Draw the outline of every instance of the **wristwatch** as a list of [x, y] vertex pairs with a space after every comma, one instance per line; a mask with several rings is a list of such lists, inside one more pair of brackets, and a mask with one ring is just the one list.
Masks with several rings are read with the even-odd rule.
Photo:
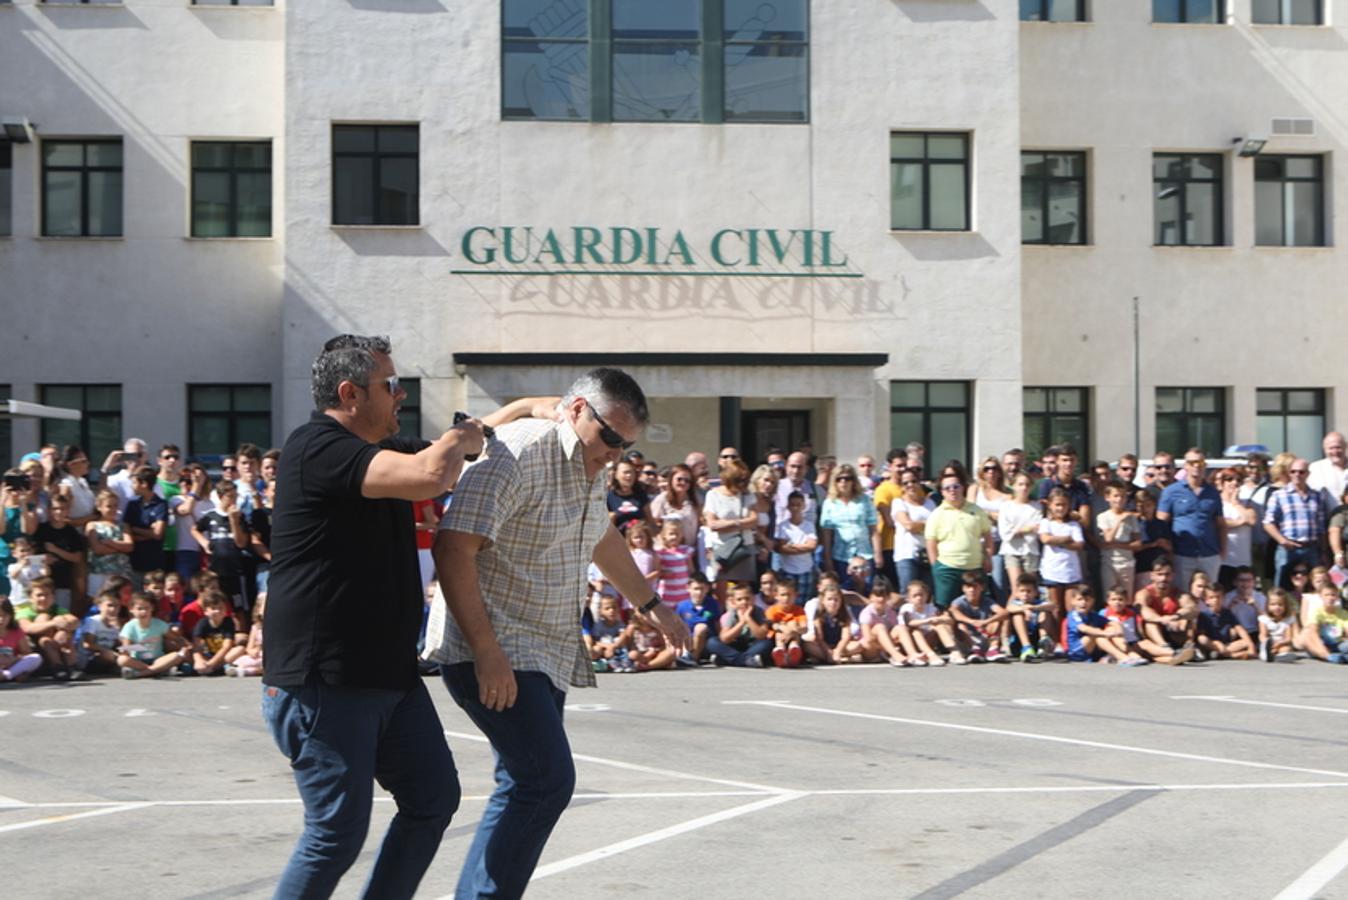
[[651, 598], [638, 609], [644, 614], [648, 613], [658, 606], [662, 602], [661, 597], [657, 594], [652, 594]]

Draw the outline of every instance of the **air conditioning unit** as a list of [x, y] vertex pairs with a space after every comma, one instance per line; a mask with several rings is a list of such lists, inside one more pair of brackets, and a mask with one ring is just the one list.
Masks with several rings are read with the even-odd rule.
[[1275, 137], [1314, 137], [1316, 132], [1315, 120], [1308, 117], [1276, 117], [1271, 120], [1270, 134]]

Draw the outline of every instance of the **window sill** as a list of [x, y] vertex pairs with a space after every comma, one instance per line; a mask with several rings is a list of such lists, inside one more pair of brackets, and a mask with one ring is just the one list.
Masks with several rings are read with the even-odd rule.
[[1052, 250], [1071, 249], [1081, 249], [1085, 250], [1094, 249], [1095, 245], [1091, 243], [1053, 243], [1031, 242], [1022, 242], [1021, 246], [1026, 249], [1048, 249]]
[[1205, 22], [1157, 22], [1153, 21], [1148, 24], [1158, 27], [1178, 27], [1201, 28], [1228, 27], [1232, 24], [1228, 22], [1209, 23]]
[[1316, 252], [1331, 251], [1335, 249], [1334, 245], [1325, 244], [1319, 245], [1265, 245], [1253, 244], [1250, 248], [1257, 251], [1269, 251]]
[[275, 11], [277, 8], [275, 4], [267, 5], [249, 5], [245, 6], [216, 4], [204, 4], [190, 3], [189, 8], [193, 10], [208, 10], [212, 11], [217, 10], [242, 11]]
[[1020, 20], [1020, 24], [1024, 26], [1088, 26], [1095, 23], [1091, 21], [1069, 20]]
[[922, 229], [889, 229], [889, 234], [893, 236], [972, 236], [978, 235], [977, 230], [944, 230]]
[[388, 231], [397, 232], [401, 231], [408, 232], [424, 230], [425, 226], [419, 224], [413, 225], [382, 225], [330, 224], [330, 229], [334, 231]]
[[1275, 29], [1326, 29], [1330, 27], [1327, 23], [1311, 24], [1275, 23], [1257, 23], [1251, 22], [1249, 24], [1251, 28], [1260, 29], [1266, 28]]
[[187, 235], [182, 238], [187, 242], [202, 243], [225, 242], [268, 242], [276, 240], [274, 236], [229, 236], [207, 237]]
[[67, 236], [45, 235], [38, 235], [33, 238], [39, 241], [62, 243], [110, 242], [121, 242], [125, 240], [125, 235], [113, 236]]

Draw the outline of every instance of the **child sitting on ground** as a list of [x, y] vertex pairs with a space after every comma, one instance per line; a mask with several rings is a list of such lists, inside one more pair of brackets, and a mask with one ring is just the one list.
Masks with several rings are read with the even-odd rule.
[[708, 648], [712, 664], [761, 668], [765, 666], [763, 657], [774, 647], [771, 632], [764, 614], [755, 604], [752, 584], [748, 582], [734, 582], [729, 589], [727, 612], [720, 618], [720, 632], [708, 639]]
[[119, 673], [118, 656], [121, 627], [119, 616], [121, 601], [118, 591], [105, 588], [97, 597], [95, 609], [81, 624], [77, 650], [77, 665], [87, 676], [104, 675], [115, 675]]
[[1293, 662], [1304, 656], [1297, 649], [1299, 630], [1295, 608], [1287, 591], [1281, 588], [1275, 588], [1268, 593], [1265, 612], [1259, 616], [1259, 657], [1266, 662]]
[[590, 652], [595, 672], [629, 672], [634, 670], [634, 666], [628, 655], [629, 635], [626, 625], [622, 620], [619, 599], [613, 596], [601, 596], [598, 602], [598, 614], [590, 630]]
[[714, 598], [709, 581], [702, 572], [693, 572], [689, 577], [686, 589], [688, 597], [678, 605], [676, 611], [688, 626], [691, 638], [691, 648], [686, 656], [675, 661], [686, 666], [690, 662], [694, 665], [705, 657], [707, 644], [721, 616], [721, 612]]
[[1313, 656], [1324, 661], [1336, 664], [1348, 664], [1348, 612], [1342, 608], [1339, 589], [1330, 582], [1321, 587], [1318, 595], [1319, 607], [1312, 622], [1312, 626], [1303, 632], [1304, 649]]
[[[1116, 662], [1120, 665], [1130, 667], [1148, 664], [1148, 660], [1128, 646], [1122, 635], [1122, 627], [1116, 622], [1112, 623], [1093, 610], [1094, 596], [1090, 586], [1082, 585], [1070, 592], [1069, 601], [1070, 608], [1065, 623], [1064, 632], [1068, 660], [1075, 662]], [[1126, 604], [1129, 592], [1123, 584], [1115, 584], [1106, 596], [1117, 596], [1119, 603]]]
[[185, 598], [182, 576], [177, 571], [168, 571], [164, 576], [163, 599], [161, 603], [161, 610], [167, 610], [167, 618], [163, 615], [159, 616], [172, 624], [179, 621]]
[[820, 664], [837, 664], [863, 662], [861, 643], [857, 638], [858, 628], [842, 598], [841, 591], [834, 584], [821, 596], [809, 629], [803, 637], [803, 645], [809, 658]]
[[882, 656], [894, 667], [906, 667], [912, 665], [926, 665], [926, 660], [919, 657], [912, 661], [901, 647], [900, 628], [905, 635], [908, 630], [900, 625], [891, 583], [885, 576], [877, 576], [873, 581], [866, 604], [859, 617], [861, 630], [860, 643], [864, 660], [870, 662], [879, 660]]
[[676, 654], [674, 648], [668, 645], [663, 635], [655, 625], [653, 620], [638, 609], [633, 609], [631, 622], [628, 627], [630, 646], [628, 653], [635, 671], [643, 671], [674, 668]]
[[[1010, 630], [1010, 618], [1004, 608], [997, 604], [985, 591], [984, 577], [980, 571], [964, 572], [961, 580], [962, 595], [953, 601], [948, 611], [955, 625], [955, 635], [958, 642], [969, 649], [969, 660], [976, 663], [990, 662], [1010, 662], [1009, 658], [1003, 650]], [[1041, 530], [1041, 541], [1045, 536]], [[1062, 584], [1065, 593], [1067, 585]]]
[[73, 676], [72, 667], [75, 663], [74, 636], [80, 625], [79, 620], [66, 609], [55, 605], [55, 588], [52, 578], [45, 577], [33, 580], [29, 590], [31, 605], [15, 615], [21, 629], [45, 661], [48, 672], [58, 681], [67, 681]]
[[1042, 658], [1043, 652], [1035, 643], [1030, 634], [1031, 630], [1038, 627], [1042, 616], [1053, 607], [1051, 602], [1040, 595], [1040, 582], [1036, 573], [1024, 572], [1016, 579], [1012, 595], [1005, 608], [1013, 629], [1020, 643], [1020, 661], [1025, 662], [1035, 662]]
[[25, 680], [42, 666], [42, 656], [32, 651], [29, 639], [16, 622], [14, 607], [8, 599], [0, 599], [0, 683]]
[[[1209, 659], [1253, 659], [1255, 654], [1254, 638], [1242, 624], [1232, 610], [1227, 607], [1224, 593], [1220, 586], [1209, 584], [1203, 591], [1203, 605], [1200, 609], [1197, 632], [1197, 646]], [[1181, 595], [1181, 601], [1190, 595]]]
[[220, 584], [218, 576], [213, 572], [206, 570], [194, 575], [191, 581], [195, 600], [181, 607], [177, 624], [173, 628], [174, 632], [189, 642], [195, 625], [204, 618], [204, 610], [202, 606], [202, 600], [206, 593], [211, 591], [220, 592]]
[[201, 602], [206, 616], [195, 625], [192, 636], [193, 658], [193, 669], [197, 675], [210, 676], [224, 675], [228, 652], [234, 648], [236, 631], [233, 619], [228, 614], [228, 605], [223, 594], [217, 590], [206, 594]]
[[144, 594], [134, 594], [130, 604], [132, 619], [121, 630], [122, 647], [118, 660], [123, 678], [157, 677], [189, 661], [186, 641], [175, 635], [170, 635], [168, 623], [154, 617], [156, 604]]
[[796, 667], [801, 664], [804, 654], [801, 644], [801, 638], [805, 630], [806, 621], [804, 609], [796, 603], [796, 583], [788, 578], [776, 581], [774, 604], [765, 611], [765, 617], [771, 626], [775, 647], [770, 653], [774, 664], [781, 668]]
[[1121, 637], [1129, 651], [1137, 653], [1152, 661], [1169, 665], [1180, 665], [1193, 659], [1196, 652], [1194, 647], [1188, 645], [1176, 653], [1169, 645], [1155, 642], [1146, 637], [1143, 631], [1143, 621], [1136, 608], [1128, 603], [1122, 591], [1111, 591], [1107, 599], [1107, 607], [1104, 614], [1106, 619], [1112, 623], [1117, 623], [1117, 629], [1110, 632], [1111, 636]]
[[957, 644], [949, 615], [942, 612], [933, 602], [931, 592], [926, 583], [920, 580], [914, 580], [908, 584], [906, 600], [898, 610], [898, 622], [905, 629], [913, 648], [910, 659], [920, 655], [929, 666], [940, 667], [947, 663], [936, 648], [945, 647], [957, 654]]
[[267, 593], [259, 593], [254, 609], [251, 626], [245, 646], [237, 645], [226, 654], [226, 674], [240, 677], [259, 676], [264, 673], [263, 662], [263, 620], [265, 613]]

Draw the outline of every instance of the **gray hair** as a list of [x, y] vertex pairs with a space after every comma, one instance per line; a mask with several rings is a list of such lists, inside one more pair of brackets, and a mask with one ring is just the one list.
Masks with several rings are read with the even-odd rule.
[[602, 367], [589, 371], [576, 380], [567, 391], [563, 399], [563, 406], [568, 405], [577, 398], [583, 398], [602, 416], [606, 416], [616, 409], [621, 409], [637, 424], [645, 426], [649, 421], [649, 410], [644, 392], [631, 376], [619, 369]]
[[336, 408], [340, 403], [338, 388], [341, 382], [349, 381], [362, 387], [368, 387], [370, 375], [376, 367], [375, 353], [391, 354], [391, 343], [386, 336], [364, 336], [344, 334], [328, 340], [312, 365], [312, 393], [316, 409], [322, 411]]

